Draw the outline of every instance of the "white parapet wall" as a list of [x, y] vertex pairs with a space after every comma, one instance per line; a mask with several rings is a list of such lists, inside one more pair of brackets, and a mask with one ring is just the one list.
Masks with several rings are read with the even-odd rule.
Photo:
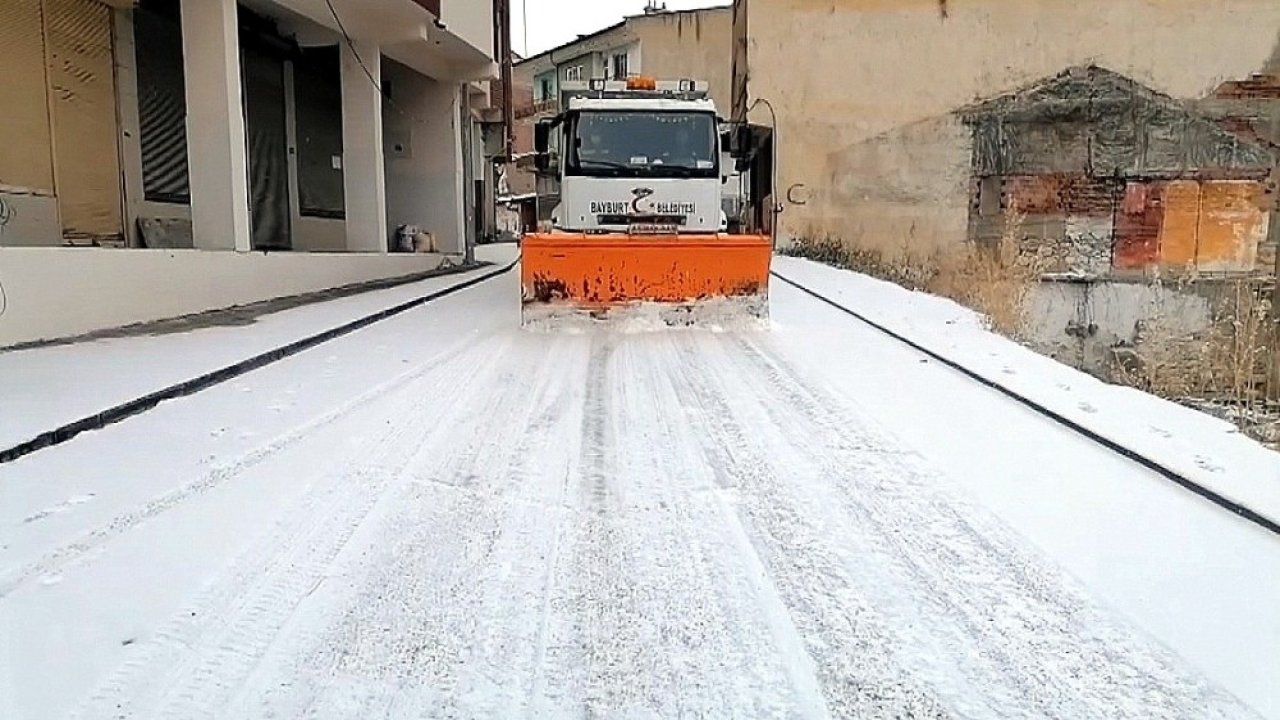
[[438, 268], [445, 257], [437, 254], [278, 253], [247, 253], [188, 250], [144, 250], [0, 247], [0, 347], [33, 341], [54, 339], [371, 281], [414, 275]]

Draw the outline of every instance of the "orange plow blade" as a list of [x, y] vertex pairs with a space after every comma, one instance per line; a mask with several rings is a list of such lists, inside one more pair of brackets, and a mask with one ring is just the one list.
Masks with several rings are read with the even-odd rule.
[[772, 248], [770, 237], [720, 234], [655, 236], [611, 234], [593, 235], [557, 232], [529, 234], [523, 238], [521, 263], [524, 324], [565, 315], [611, 316], [622, 311], [646, 312], [669, 325], [697, 325], [705, 316], [720, 319], [767, 318], [767, 294]]

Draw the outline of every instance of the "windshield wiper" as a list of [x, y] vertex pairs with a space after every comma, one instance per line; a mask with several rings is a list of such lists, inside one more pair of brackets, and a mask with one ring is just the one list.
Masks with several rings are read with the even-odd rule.
[[594, 166], [606, 169], [629, 170], [645, 170], [647, 166], [634, 165], [617, 161], [606, 160], [584, 159], [579, 158], [578, 162], [579, 166], [585, 168], [589, 166]]
[[653, 175], [661, 173], [673, 174], [677, 176], [693, 175], [706, 173], [709, 169], [696, 167], [684, 164], [650, 163], [652, 164], [639, 165], [609, 160], [586, 160], [579, 158], [578, 165], [581, 170], [594, 169], [623, 171], [640, 175]]

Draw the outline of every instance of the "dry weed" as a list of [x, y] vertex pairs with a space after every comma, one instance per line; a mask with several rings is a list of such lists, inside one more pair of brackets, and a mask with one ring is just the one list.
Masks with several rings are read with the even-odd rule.
[[970, 244], [938, 256], [936, 271], [926, 289], [932, 292], [955, 300], [982, 313], [990, 328], [1013, 338], [1023, 338], [1029, 322], [1029, 310], [1031, 295], [1042, 274], [1043, 264], [1037, 256], [1023, 251], [1020, 234], [1026, 217], [1011, 209], [1001, 237], [997, 242], [984, 245]]
[[1028, 325], [1029, 302], [1043, 265], [1036, 256], [1021, 252], [1021, 234], [1024, 216], [1011, 211], [1000, 241], [981, 245], [970, 243], [949, 249], [923, 253], [904, 246], [888, 250], [863, 247], [829, 236], [799, 239], [786, 253], [853, 270], [915, 290], [922, 290], [952, 299], [981, 313], [990, 328], [1014, 338], [1022, 338]]
[[[1280, 411], [1268, 398], [1273, 396], [1274, 376], [1269, 372], [1277, 343], [1265, 287], [1246, 279], [1222, 281], [1222, 294], [1207, 329], [1187, 333], [1178, 319], [1169, 317], [1160, 300], [1167, 285], [1157, 278], [1147, 320], [1141, 324], [1133, 353], [1136, 363], [1118, 369], [1114, 379], [1169, 399], [1177, 400], [1221, 416], [1258, 439], [1276, 441]], [[1190, 292], [1191, 283], [1208, 282], [1189, 273], [1176, 278], [1171, 288], [1176, 292]]]
[[[1264, 442], [1280, 443], [1280, 379], [1276, 373], [1275, 353], [1280, 353], [1280, 326], [1272, 313], [1266, 285], [1255, 280], [1211, 280], [1200, 277], [1193, 267], [1168, 271], [1152, 280], [1152, 301], [1125, 362], [1112, 369], [1111, 380], [1210, 411], [1235, 423], [1239, 428]], [[787, 253], [858, 271], [915, 290], [923, 290], [950, 298], [983, 314], [989, 328], [1019, 340], [1026, 340], [1031, 296], [1049, 261], [1026, 248], [1022, 235], [1025, 217], [1014, 208], [1008, 212], [1002, 237], [995, 243], [969, 244], [924, 255], [904, 247], [887, 250], [863, 247], [828, 235], [798, 240]], [[1224, 292], [1207, 329], [1189, 333], [1184, 319], [1170, 315], [1165, 292], [1190, 293], [1194, 284], [1224, 282]]]

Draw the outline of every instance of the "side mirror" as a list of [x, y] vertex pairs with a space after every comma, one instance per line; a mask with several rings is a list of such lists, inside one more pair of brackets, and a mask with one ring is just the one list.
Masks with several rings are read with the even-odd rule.
[[551, 135], [559, 122], [558, 118], [547, 118], [537, 122], [534, 129], [534, 141], [536, 154], [535, 159], [535, 167], [538, 172], [544, 174], [554, 171], [554, 156], [550, 151], [550, 145]]
[[537, 122], [534, 129], [534, 136], [535, 151], [540, 154], [544, 154], [548, 151], [550, 134], [554, 124], [549, 120], [544, 119]]

